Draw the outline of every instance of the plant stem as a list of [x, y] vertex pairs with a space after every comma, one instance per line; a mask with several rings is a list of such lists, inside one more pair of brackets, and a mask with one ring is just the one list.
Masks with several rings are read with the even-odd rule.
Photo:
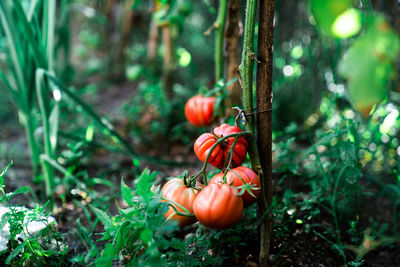
[[[52, 147], [50, 138], [51, 133], [49, 119], [50, 115], [49, 106], [47, 102], [48, 88], [47, 77], [44, 77], [44, 69], [38, 69], [36, 73], [36, 94], [38, 99], [39, 107], [41, 111], [42, 120], [43, 126], [43, 131], [44, 147], [45, 153], [49, 158], [54, 159], [54, 155]], [[50, 200], [50, 208], [53, 209], [53, 198], [54, 176], [54, 169], [47, 161], [42, 161], [42, 165], [45, 184], [46, 191], [46, 195]]]
[[[253, 68], [254, 64], [253, 60], [255, 59], [254, 50], [254, 37], [257, 2], [257, 0], [248, 0], [246, 7], [245, 27], [244, 34], [244, 41], [242, 55], [242, 61], [239, 67], [243, 92], [243, 104], [244, 110], [247, 114], [253, 112]], [[255, 139], [251, 139], [249, 145], [249, 149], [248, 149], [252, 167], [256, 172], [261, 172], [260, 162], [258, 156], [257, 145]], [[256, 132], [255, 130], [254, 116], [248, 116], [246, 123], [246, 130], [252, 133], [254, 137]]]
[[229, 155], [229, 159], [228, 161], [228, 156], [225, 160], [225, 161], [224, 165], [226, 169], [225, 173], [230, 169], [232, 162], [233, 157], [234, 149], [239, 138], [240, 137], [236, 136], [228, 154]]
[[54, 45], [55, 25], [56, 5], [56, 1], [54, 0], [47, 0], [49, 1], [45, 1], [44, 7], [45, 17], [46, 18], [45, 25], [45, 30], [44, 35], [46, 39], [46, 52], [47, 56], [48, 68], [52, 72], [54, 68]]
[[38, 177], [39, 173], [39, 166], [40, 162], [39, 157], [39, 149], [36, 142], [34, 134], [34, 129], [36, 128], [34, 124], [35, 123], [34, 118], [30, 115], [24, 115], [26, 114], [22, 115], [24, 117], [23, 120], [25, 128], [27, 138], [29, 147], [30, 147], [31, 157], [32, 166], [33, 170], [33, 175], [35, 178]]
[[216, 141], [216, 142], [210, 149], [208, 153], [205, 161], [202, 168], [197, 174], [192, 177], [191, 176], [190, 182], [194, 181], [196, 178], [202, 174], [203, 174], [204, 182], [207, 187], [208, 183], [206, 173], [206, 171], [209, 159], [215, 147], [225, 140], [229, 138], [235, 137], [246, 136], [246, 135], [249, 136], [253, 135], [249, 132], [239, 132], [241, 133], [236, 133], [232, 134], [222, 137]]
[[224, 77], [224, 53], [223, 48], [224, 38], [224, 34], [226, 18], [227, 10], [228, 0], [220, 0], [219, 2], [219, 6], [217, 19], [216, 24], [215, 47], [215, 76], [216, 82], [217, 82]]
[[262, 169], [261, 190], [259, 205], [261, 213], [268, 212], [262, 221], [260, 228], [260, 245], [259, 266], [268, 266], [272, 229], [272, 218], [270, 215], [273, 195], [272, 184], [272, 112], [260, 112], [272, 109], [272, 75], [273, 53], [273, 30], [274, 12], [275, 4], [274, 0], [260, 1], [259, 15], [258, 44], [257, 58], [260, 62], [257, 66], [257, 111], [259, 111], [257, 118], [257, 145]]

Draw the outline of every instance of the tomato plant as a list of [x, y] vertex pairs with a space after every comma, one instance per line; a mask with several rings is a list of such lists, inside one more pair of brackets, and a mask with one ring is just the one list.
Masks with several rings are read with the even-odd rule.
[[200, 95], [196, 95], [188, 100], [185, 105], [185, 109], [184, 110], [186, 119], [193, 125], [198, 127], [209, 126], [213, 122], [214, 118], [214, 109], [215, 97], [204, 97]]
[[[226, 124], [222, 124], [222, 125], [213, 129], [212, 133], [204, 133], [195, 141], [194, 148], [195, 153], [201, 161], [205, 162], [208, 155], [212, 146], [221, 138], [228, 135], [237, 133], [241, 133], [242, 131], [239, 127]], [[223, 170], [225, 162], [234, 142], [235, 137], [230, 137], [218, 144], [216, 146], [209, 156], [208, 162], [212, 165]], [[246, 158], [247, 152], [248, 143], [244, 137], [239, 137], [235, 146], [233, 149], [232, 162], [232, 166], [238, 166], [242, 164]]]
[[[243, 200], [245, 206], [248, 206], [254, 203], [259, 195], [261, 186], [259, 177], [254, 171], [244, 166], [240, 166], [230, 170], [226, 174], [226, 183], [235, 187], [242, 187], [245, 191], [241, 196]], [[222, 171], [221, 173], [217, 174], [211, 179], [209, 183], [222, 183], [224, 174]]]
[[[174, 207], [170, 206], [167, 212], [164, 216], [168, 219], [177, 220], [180, 226], [189, 225], [195, 221], [195, 216], [185, 216], [176, 214], [176, 210], [182, 213], [193, 213], [193, 203], [195, 199], [199, 192], [198, 188], [203, 186], [196, 182], [196, 188], [189, 187], [185, 185], [183, 179], [179, 178], [175, 178], [170, 180], [165, 184], [161, 190], [162, 194], [162, 197]], [[186, 209], [186, 211], [179, 206], [179, 205]], [[174, 204], [177, 203], [178, 205]]]
[[238, 194], [238, 190], [226, 184], [208, 184], [198, 195], [193, 204], [193, 210], [196, 217], [200, 223], [210, 228], [219, 229], [224, 229], [233, 226], [240, 218], [243, 207], [243, 200]]

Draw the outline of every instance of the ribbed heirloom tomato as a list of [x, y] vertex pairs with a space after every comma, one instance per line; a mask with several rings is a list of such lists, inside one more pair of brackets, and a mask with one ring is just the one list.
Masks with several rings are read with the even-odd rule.
[[[185, 208], [190, 212], [193, 213], [193, 203], [199, 192], [199, 190], [194, 188], [188, 187], [186, 186], [181, 178], [175, 178], [170, 180], [163, 186], [161, 190], [163, 198], [170, 200], [179, 204]], [[173, 220], [177, 220], [180, 226], [188, 225], [196, 221], [194, 216], [188, 217], [189, 216], [171, 215], [176, 211], [171, 207], [169, 207], [168, 211], [163, 215], [167, 218]], [[175, 205], [171, 202], [169, 202], [180, 212], [185, 212], [181, 208]], [[196, 182], [196, 187], [202, 187], [202, 185]]]
[[226, 184], [209, 184], [197, 196], [193, 204], [193, 210], [196, 217], [200, 223], [210, 228], [219, 229], [224, 229], [233, 226], [240, 218], [243, 207], [243, 200], [238, 194], [238, 190]]
[[[200, 136], [195, 142], [194, 147], [194, 151], [198, 158], [204, 163], [210, 150], [212, 146], [216, 143], [218, 139], [231, 134], [243, 132], [239, 127], [233, 126], [226, 124], [222, 124], [222, 125], [213, 129], [212, 133], [205, 133]], [[230, 137], [219, 144], [215, 147], [211, 154], [208, 162], [212, 165], [218, 168], [222, 169], [231, 148], [236, 137]], [[233, 167], [238, 166], [242, 164], [246, 158], [248, 144], [245, 138], [242, 135], [238, 140], [233, 150], [232, 165]]]
[[[254, 171], [244, 166], [240, 166], [235, 168], [228, 171], [226, 175], [226, 183], [235, 187], [243, 186], [245, 183], [254, 186], [254, 189], [249, 189], [256, 197], [256, 198], [246, 191], [241, 196], [244, 202], [244, 206], [248, 206], [254, 203], [259, 195], [261, 186], [259, 177]], [[217, 174], [210, 180], [209, 184], [216, 183], [222, 183], [224, 173], [222, 172]]]
[[200, 95], [196, 95], [188, 100], [185, 105], [185, 109], [184, 110], [186, 119], [193, 125], [198, 127], [209, 126], [213, 122], [214, 116], [214, 109], [215, 97], [204, 97]]

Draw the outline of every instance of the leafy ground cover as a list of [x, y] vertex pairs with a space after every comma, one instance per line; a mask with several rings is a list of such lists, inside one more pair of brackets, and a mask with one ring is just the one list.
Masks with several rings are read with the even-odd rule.
[[[274, 10], [273, 47], [269, 76], [266, 82], [271, 85], [273, 93], [272, 109], [260, 110], [260, 67], [265, 65], [262, 18], [257, 18], [257, 9], [261, 15], [265, 7], [257, 1], [162, 1], [54, 1], [21, 1], [0, 2], [0, 68], [1, 72], [0, 103], [0, 165], [5, 168], [0, 177], [0, 205], [12, 210], [1, 217], [0, 229], [9, 224], [9, 242], [0, 252], [0, 262], [8, 266], [258, 266], [260, 262], [272, 266], [400, 266], [400, 238], [398, 226], [400, 187], [398, 134], [400, 126], [398, 80], [399, 35], [398, 1], [284, 1], [266, 1]], [[255, 157], [254, 146], [261, 158], [265, 151], [255, 142], [257, 134], [264, 131], [258, 118], [268, 118], [272, 116], [271, 147], [272, 199], [264, 211], [266, 173]], [[192, 187], [191, 192], [202, 198], [186, 197], [185, 193], [167, 195], [163, 186], [172, 178], [183, 178], [169, 189]], [[26, 225], [35, 219], [49, 225], [38, 233], [28, 233]], [[265, 240], [270, 240], [267, 262], [262, 261], [264, 245]], [[262, 232], [270, 221], [272, 225], [271, 236]], [[243, 48], [243, 43], [254, 47], [255, 54]], [[48, 223], [47, 216], [53, 216], [57, 223]], [[244, 53], [237, 75], [241, 49]], [[205, 98], [187, 101], [200, 94]], [[239, 45], [229, 54], [236, 41]]]

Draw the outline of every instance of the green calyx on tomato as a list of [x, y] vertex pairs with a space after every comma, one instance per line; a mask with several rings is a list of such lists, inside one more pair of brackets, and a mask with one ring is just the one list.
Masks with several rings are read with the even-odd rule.
[[261, 184], [258, 175], [252, 170], [244, 166], [240, 166], [233, 169], [231, 169], [226, 172], [222, 172], [213, 176], [209, 183], [225, 183], [234, 187], [240, 190], [239, 195], [243, 198], [244, 206], [248, 206], [254, 203], [257, 199], [260, 193]]

